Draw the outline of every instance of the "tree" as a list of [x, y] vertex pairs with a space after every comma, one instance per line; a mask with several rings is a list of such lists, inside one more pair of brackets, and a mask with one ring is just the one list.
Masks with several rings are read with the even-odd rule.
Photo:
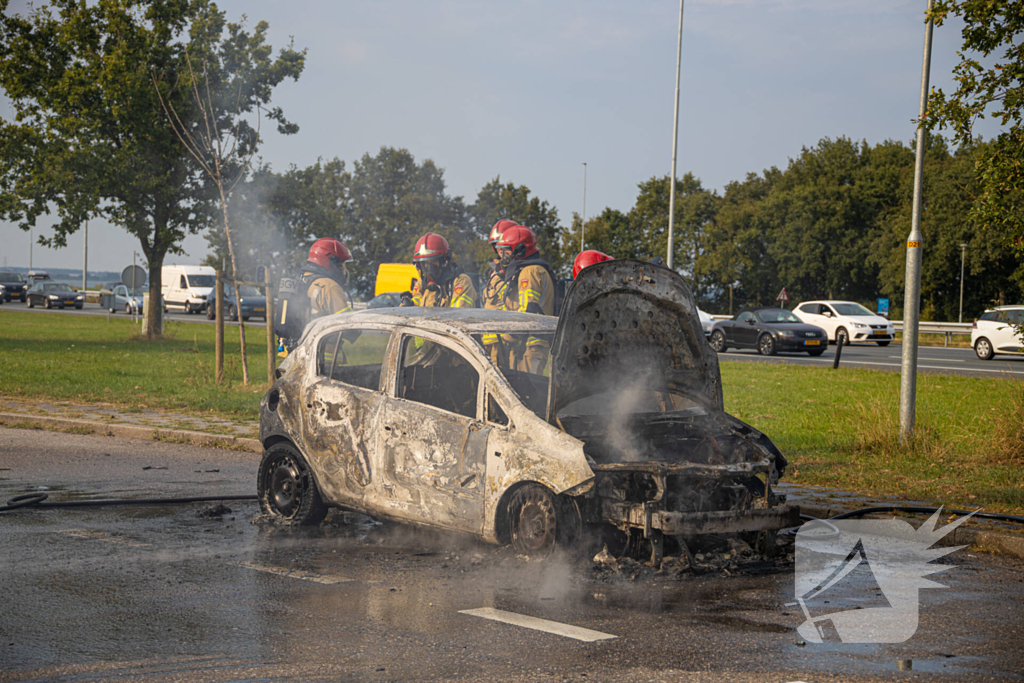
[[418, 165], [409, 150], [383, 147], [376, 156], [365, 155], [355, 163], [351, 178], [349, 201], [345, 221], [338, 236], [352, 251], [356, 263], [351, 265], [353, 289], [363, 297], [372, 293], [378, 264], [390, 262], [411, 262], [415, 241], [426, 232], [436, 232], [446, 237], [457, 255], [470, 252], [470, 246], [477, 238], [472, 232], [463, 198], [447, 196], [443, 172], [429, 158]]
[[485, 242], [493, 225], [500, 219], [510, 219], [535, 231], [542, 254], [557, 272], [564, 266], [559, 243], [561, 229], [557, 209], [538, 197], [531, 197], [529, 188], [524, 185], [517, 186], [511, 182], [502, 184], [499, 176], [490, 181], [480, 190], [474, 203], [467, 208], [472, 228], [476, 235], [485, 241], [476, 241], [472, 256], [478, 264], [483, 264], [493, 257], [491, 249]]
[[[139, 240], [150, 271], [150, 296], [159, 301], [162, 264], [167, 253], [180, 253], [180, 240], [208, 227], [216, 209], [216, 189], [178, 140], [153, 83], [153, 73], [165, 85], [187, 81], [187, 51], [203, 52], [202, 44], [220, 56], [224, 79], [246, 78], [264, 69], [244, 95], [265, 105], [282, 71], [300, 69], [305, 55], [288, 48], [275, 60], [283, 66], [266, 70], [259, 62], [270, 57], [262, 23], [253, 34], [230, 28], [226, 39], [215, 30], [224, 18], [209, 0], [53, 0], [49, 6], [32, 10], [27, 17], [6, 14], [8, 0], [0, 0], [0, 83], [13, 103], [15, 119], [0, 123], [0, 214], [29, 230], [40, 216], [55, 210], [59, 216], [52, 238], [39, 237], [42, 244], [65, 247], [67, 240], [88, 217], [104, 217]], [[184, 87], [166, 91], [162, 97], [187, 127], [201, 119], [194, 99]], [[162, 334], [162, 308], [151, 305], [147, 311], [147, 328], [154, 337]], [[284, 126], [283, 132], [295, 132], [277, 108], [267, 114]]]
[[[932, 130], [951, 127], [960, 145], [970, 145], [973, 140], [973, 125], [979, 119], [992, 115], [1005, 128], [976, 159], [975, 172], [979, 183], [971, 212], [972, 219], [979, 225], [998, 232], [1019, 256], [1024, 256], [1024, 169], [1021, 164], [1024, 154], [1024, 42], [1020, 39], [1024, 28], [1024, 4], [1018, 0], [935, 0], [930, 16], [939, 27], [949, 15], [963, 18], [962, 45], [954, 72], [957, 88], [951, 95], [940, 89], [934, 90], [922, 124]], [[990, 66], [984, 66], [979, 59], [994, 59]]]

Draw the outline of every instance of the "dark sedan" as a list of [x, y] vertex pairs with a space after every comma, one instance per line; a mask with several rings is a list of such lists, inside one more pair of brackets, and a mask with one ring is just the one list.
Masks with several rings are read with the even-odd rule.
[[779, 352], [806, 352], [813, 356], [821, 356], [826, 349], [828, 343], [825, 331], [817, 326], [804, 323], [787, 309], [765, 307], [742, 310], [734, 319], [716, 322], [710, 336], [710, 344], [720, 354], [730, 347], [758, 349], [759, 354], [771, 356]]
[[49, 281], [39, 281], [28, 290], [26, 303], [29, 308], [39, 305], [48, 308], [58, 308], [73, 307], [79, 309], [83, 308], [84, 302], [84, 295], [75, 291], [68, 284]]
[[0, 272], [0, 303], [5, 301], [9, 302], [16, 299], [25, 302], [26, 300], [28, 286], [24, 278], [21, 274], [13, 272]]
[[[224, 298], [226, 309], [226, 318], [237, 322], [239, 309], [241, 309], [243, 321], [252, 317], [262, 318], [266, 322], [266, 298], [257, 288], [247, 285], [240, 285], [241, 302], [237, 298], [233, 288], [229, 285], [224, 287]], [[211, 320], [215, 318], [215, 305], [206, 307], [207, 318]]]

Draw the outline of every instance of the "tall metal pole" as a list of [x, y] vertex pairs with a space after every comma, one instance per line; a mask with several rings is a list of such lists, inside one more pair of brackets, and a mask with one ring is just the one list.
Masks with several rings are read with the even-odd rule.
[[[900, 437], [901, 443], [911, 437], [915, 426], [916, 408], [916, 385], [922, 254], [922, 234], [920, 230], [925, 142], [926, 133], [923, 123], [927, 107], [933, 26], [930, 16], [926, 24], [918, 122], [911, 232], [907, 240], [904, 312], [904, 328], [902, 350], [900, 407]], [[928, 0], [927, 11], [931, 10], [933, 0]]]
[[33, 250], [34, 234], [34, 230], [30, 227], [30, 259], [29, 270], [31, 271], [33, 268]]
[[586, 198], [587, 176], [587, 162], [582, 162], [584, 169], [583, 200], [582, 218], [581, 227], [581, 234], [580, 251], [584, 251], [585, 224], [586, 212]]
[[84, 292], [87, 288], [87, 261], [88, 233], [88, 223], [86, 220], [84, 227], [83, 257], [82, 291]]
[[958, 322], [962, 323], [963, 300], [964, 282], [964, 274], [965, 270], [964, 266], [965, 262], [965, 251], [967, 246], [966, 242], [961, 244], [962, 254], [962, 264], [961, 271], [959, 317]]
[[680, 0], [678, 41], [677, 46], [677, 61], [673, 133], [673, 144], [670, 187], [667, 256], [667, 264], [668, 268], [673, 268], [674, 236], [674, 216], [678, 137], [679, 105], [681, 66], [681, 54], [683, 27], [683, 20], [684, 0]]

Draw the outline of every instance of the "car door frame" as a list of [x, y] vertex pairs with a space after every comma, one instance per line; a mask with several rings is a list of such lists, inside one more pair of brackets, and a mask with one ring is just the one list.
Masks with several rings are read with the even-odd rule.
[[[387, 508], [381, 512], [412, 522], [480, 534], [484, 532], [484, 521], [488, 461], [491, 455], [490, 437], [495, 425], [486, 421], [484, 399], [487, 383], [487, 367], [479, 356], [459, 339], [430, 331], [402, 325], [394, 330], [390, 350], [390, 369], [384, 390], [385, 403], [379, 414], [376, 451], [381, 459], [381, 485], [389, 489], [388, 493], [381, 501]], [[398, 397], [405, 338], [417, 337], [439, 344], [456, 353], [476, 371], [478, 376], [474, 417], [470, 418], [426, 403]], [[399, 475], [395, 447], [392, 441], [400, 433], [403, 447], [423, 462], [433, 459], [423, 452], [428, 443], [416, 441], [415, 422], [417, 418], [424, 420], [442, 420], [453, 424], [464, 423], [456, 477], [437, 471], [429, 481], [411, 482]]]
[[1024, 344], [1017, 335], [1014, 317], [1024, 318], [1024, 310], [1016, 309], [998, 311], [1006, 316], [1005, 320], [1000, 320], [997, 313], [996, 325], [991, 336], [996, 338], [990, 339], [994, 352], [1013, 353], [1020, 353]]
[[[737, 315], [734, 327], [733, 337], [736, 346], [751, 347], [756, 347], [757, 342], [758, 330], [760, 322], [753, 311], [743, 311]], [[750, 315], [754, 321], [753, 325], [747, 323], [746, 320], [740, 320], [743, 315]]]

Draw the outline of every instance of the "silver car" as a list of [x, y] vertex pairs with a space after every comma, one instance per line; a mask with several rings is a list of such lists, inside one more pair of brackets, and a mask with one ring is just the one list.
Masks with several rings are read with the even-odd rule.
[[131, 290], [124, 284], [120, 284], [114, 287], [110, 301], [109, 312], [116, 313], [123, 310], [126, 314], [141, 313], [143, 308], [143, 299], [146, 287], [138, 287]]
[[[560, 318], [474, 309], [376, 309], [333, 315], [311, 323], [262, 401], [260, 437], [265, 449], [258, 473], [258, 494], [264, 514], [284, 524], [318, 524], [332, 506], [411, 523], [462, 531], [527, 552], [543, 551], [556, 543], [573, 543], [585, 524], [606, 525], [633, 547], [658, 558], [665, 548], [696, 534], [756, 532], [797, 525], [797, 509], [782, 505], [772, 488], [786, 467], [786, 459], [765, 435], [724, 412], [717, 357], [704, 338], [693, 300], [684, 280], [670, 270], [641, 261], [619, 260], [599, 264], [583, 272], [568, 291]], [[542, 376], [498, 366], [484, 345], [500, 336], [506, 349], [550, 345], [549, 373]]]

